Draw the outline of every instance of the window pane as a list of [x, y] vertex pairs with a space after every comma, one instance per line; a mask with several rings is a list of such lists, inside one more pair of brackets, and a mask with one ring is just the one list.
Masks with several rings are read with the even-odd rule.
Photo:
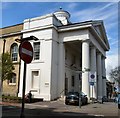
[[9, 83], [16, 83], [16, 75], [17, 74], [13, 73], [12, 77], [9, 81]]
[[13, 44], [11, 47], [11, 51], [12, 61], [17, 61], [18, 52], [18, 48], [17, 44]]
[[17, 61], [17, 53], [12, 53], [12, 61]]
[[40, 42], [35, 42], [34, 45], [34, 60], [39, 60], [40, 52]]

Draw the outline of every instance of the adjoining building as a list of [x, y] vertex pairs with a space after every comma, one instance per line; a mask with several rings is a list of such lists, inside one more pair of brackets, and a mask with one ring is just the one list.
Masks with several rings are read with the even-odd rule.
[[[30, 91], [32, 92], [34, 98], [41, 98], [46, 101], [53, 100], [57, 98], [62, 97], [69, 91], [83, 91], [87, 95], [89, 99], [93, 97], [100, 100], [103, 96], [106, 96], [106, 72], [105, 65], [106, 51], [109, 51], [109, 45], [104, 26], [103, 21], [88, 21], [76, 23], [70, 23], [70, 14], [66, 11], [61, 9], [53, 13], [34, 18], [24, 20], [22, 34], [23, 32], [23, 38], [31, 36], [35, 36], [40, 40], [36, 41], [29, 41], [32, 45], [34, 50], [34, 54], [33, 61], [29, 64], [27, 64], [26, 83], [26, 94]], [[21, 60], [20, 79], [19, 93], [18, 96], [20, 97], [22, 96], [23, 74], [24, 63]], [[90, 84], [91, 78], [95, 84], [92, 86]]]
[[[19, 24], [11, 26], [5, 27], [0, 29], [0, 57], [3, 52], [3, 49], [5, 53], [8, 52], [11, 54], [11, 58], [15, 68], [13, 72], [13, 77], [9, 80], [7, 80], [3, 81], [3, 85], [2, 94], [6, 95], [17, 96], [18, 96], [19, 87], [20, 71], [20, 60], [18, 52], [19, 44], [20, 43], [15, 42], [15, 39], [19, 38], [19, 40], [22, 36], [21, 30], [23, 29], [23, 23]], [[2, 48], [5, 47], [5, 49]]]

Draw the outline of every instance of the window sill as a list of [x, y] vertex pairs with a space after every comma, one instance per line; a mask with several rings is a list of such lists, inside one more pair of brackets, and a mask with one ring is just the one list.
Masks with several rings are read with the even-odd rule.
[[32, 89], [29, 91], [34, 92], [38, 92], [38, 89]]
[[42, 60], [33, 60], [32, 63], [44, 63], [44, 61]]
[[9, 83], [10, 86], [15, 86], [17, 84], [15, 83]]
[[13, 64], [18, 64], [20, 62], [16, 61], [12, 61]]

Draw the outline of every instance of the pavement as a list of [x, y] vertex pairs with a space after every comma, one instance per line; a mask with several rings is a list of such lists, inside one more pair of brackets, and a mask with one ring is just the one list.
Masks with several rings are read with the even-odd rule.
[[[43, 102], [38, 102], [27, 104], [29, 103], [25, 103], [25, 115], [28, 116], [34, 116], [33, 118], [36, 116], [38, 117], [39, 116], [71, 116], [78, 116], [80, 117], [85, 116], [85, 118], [88, 116], [95, 117], [100, 117], [109, 118], [107, 117], [116, 118], [120, 118], [120, 109], [118, 109], [117, 103], [111, 102], [104, 102], [103, 104], [97, 103], [92, 103], [87, 105], [81, 106], [81, 108], [78, 107], [80, 106], [69, 105], [65, 105], [63, 100], [55, 100], [57, 101]], [[3, 107], [3, 109], [2, 113], [4, 117], [2, 118], [5, 118], [5, 116], [9, 116], [9, 113], [13, 115], [11, 116], [19, 116], [21, 111], [21, 104], [19, 103], [13, 103], [1, 102], [0, 105], [4, 106]]]

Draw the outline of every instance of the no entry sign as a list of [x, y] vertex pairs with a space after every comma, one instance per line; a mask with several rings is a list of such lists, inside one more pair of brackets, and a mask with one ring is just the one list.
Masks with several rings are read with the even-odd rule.
[[19, 51], [20, 58], [28, 64], [29, 62], [30, 64], [33, 58], [33, 49], [31, 43], [27, 41], [24, 41], [20, 44]]

